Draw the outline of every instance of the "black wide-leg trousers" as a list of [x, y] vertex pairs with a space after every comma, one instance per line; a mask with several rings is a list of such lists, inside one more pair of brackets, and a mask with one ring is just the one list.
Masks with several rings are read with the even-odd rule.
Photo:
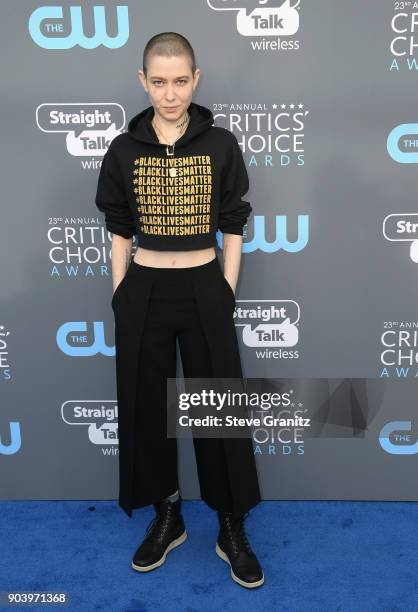
[[[167, 378], [176, 378], [176, 339], [178, 342], [184, 378], [243, 377], [237, 335], [233, 319], [235, 295], [224, 277], [217, 256], [208, 263], [187, 268], [158, 268], [140, 265], [132, 259], [125, 277], [117, 288], [112, 299], [115, 322], [116, 369], [117, 379], [119, 448], [119, 505], [132, 517], [132, 510], [160, 500], [179, 489], [177, 462], [177, 439], [167, 436]], [[242, 514], [260, 501], [260, 492], [251, 436], [240, 438], [193, 438], [201, 498], [212, 508]]]

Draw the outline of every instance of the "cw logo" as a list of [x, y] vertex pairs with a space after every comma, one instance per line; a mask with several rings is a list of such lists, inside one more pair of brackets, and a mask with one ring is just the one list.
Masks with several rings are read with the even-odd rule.
[[57, 345], [62, 352], [72, 357], [88, 357], [100, 354], [107, 356], [115, 356], [115, 347], [106, 346], [104, 334], [104, 326], [102, 321], [93, 321], [93, 342], [87, 345], [88, 338], [85, 332], [87, 332], [87, 323], [84, 321], [70, 322], [65, 323], [59, 327], [56, 336]]
[[382, 449], [391, 454], [402, 454], [409, 455], [418, 453], [418, 441], [413, 444], [409, 444], [410, 434], [398, 434], [398, 444], [394, 444], [390, 439], [390, 435], [396, 432], [411, 431], [411, 421], [393, 421], [386, 424], [382, 429], [379, 436], [379, 441]]
[[9, 422], [10, 430], [10, 438], [11, 442], [7, 445], [3, 444], [2, 440], [0, 435], [0, 454], [5, 455], [11, 455], [16, 453], [20, 450], [21, 446], [20, 422]]
[[[245, 253], [253, 252], [259, 250], [268, 253], [272, 253], [280, 250], [284, 250], [288, 252], [298, 252], [305, 248], [308, 242], [309, 236], [309, 215], [298, 215], [298, 228], [297, 239], [293, 242], [289, 242], [287, 235], [287, 215], [278, 215], [275, 217], [276, 221], [276, 236], [274, 242], [267, 242], [266, 237], [266, 228], [265, 217], [260, 215], [254, 215], [254, 224], [253, 239], [243, 243], [242, 251]], [[222, 234], [219, 230], [217, 237], [219, 246], [222, 250], [223, 239]]]
[[63, 19], [63, 8], [59, 6], [44, 6], [36, 9], [29, 18], [29, 32], [34, 42], [39, 46], [46, 49], [69, 49], [77, 45], [86, 49], [93, 49], [101, 45], [113, 49], [120, 48], [128, 41], [129, 33], [128, 6], [117, 6], [117, 20], [118, 34], [112, 38], [108, 36], [106, 28], [105, 6], [93, 6], [95, 34], [89, 38], [84, 35], [83, 26], [82, 10], [81, 6], [70, 6], [70, 33], [66, 36], [59, 35], [64, 32], [63, 24], [55, 21]]
[[400, 149], [399, 142], [402, 138], [403, 147], [409, 147], [412, 149], [416, 149], [416, 144], [418, 132], [418, 123], [405, 123], [397, 126], [390, 131], [387, 141], [387, 151], [394, 161], [401, 163], [418, 163], [418, 152], [413, 151], [403, 151]]

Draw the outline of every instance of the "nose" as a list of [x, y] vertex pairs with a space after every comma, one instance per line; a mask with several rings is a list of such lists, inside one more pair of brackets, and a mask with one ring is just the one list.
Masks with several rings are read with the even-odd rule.
[[166, 98], [168, 102], [173, 101], [175, 98], [173, 90], [171, 85], [168, 85], [167, 87], [166, 94]]

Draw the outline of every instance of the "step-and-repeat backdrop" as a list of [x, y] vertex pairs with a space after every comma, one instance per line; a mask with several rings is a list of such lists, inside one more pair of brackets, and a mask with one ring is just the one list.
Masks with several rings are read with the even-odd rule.
[[[1, 399], [0, 422], [0, 495], [2, 499], [116, 499], [118, 447], [113, 313], [111, 309], [111, 237], [94, 202], [99, 166], [111, 139], [127, 128], [128, 119], [151, 103], [136, 77], [146, 40], [160, 31], [177, 31], [191, 40], [202, 75], [193, 100], [213, 109], [216, 124], [236, 134], [248, 167], [251, 185], [247, 197], [254, 209], [245, 230], [235, 320], [245, 375], [266, 380], [282, 378], [292, 399], [288, 410], [309, 416], [317, 388], [322, 389], [314, 436], [301, 427], [264, 426], [254, 431], [254, 446], [264, 499], [418, 499], [415, 483], [418, 464], [417, 422], [418, 240], [418, 111], [417, 104], [418, 2], [319, 0], [181, 0], [17, 2], [7, 1], [0, 8], [2, 101], [0, 265], [1, 271], [0, 352]], [[185, 498], [200, 498], [191, 440], [179, 440], [182, 490]]]

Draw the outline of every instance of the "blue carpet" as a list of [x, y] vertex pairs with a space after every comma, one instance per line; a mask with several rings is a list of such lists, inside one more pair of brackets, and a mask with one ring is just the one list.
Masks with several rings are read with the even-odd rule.
[[347, 612], [416, 612], [418, 608], [418, 506], [415, 502], [281, 501], [265, 501], [252, 509], [246, 523], [248, 537], [263, 566], [265, 577], [265, 586], [252, 590], [244, 589], [231, 580], [228, 566], [214, 552], [217, 527], [216, 514], [201, 501], [183, 501], [183, 513], [188, 533], [186, 542], [169, 553], [163, 566], [144, 575], [130, 568], [132, 556], [154, 514], [151, 506], [134, 511], [133, 519], [129, 519], [114, 501], [9, 502], [0, 502], [0, 590], [63, 591], [69, 593], [72, 602], [67, 606], [21, 606], [0, 609], [33, 611], [62, 609], [71, 612], [131, 612], [172, 611], [199, 612], [214, 611]]

